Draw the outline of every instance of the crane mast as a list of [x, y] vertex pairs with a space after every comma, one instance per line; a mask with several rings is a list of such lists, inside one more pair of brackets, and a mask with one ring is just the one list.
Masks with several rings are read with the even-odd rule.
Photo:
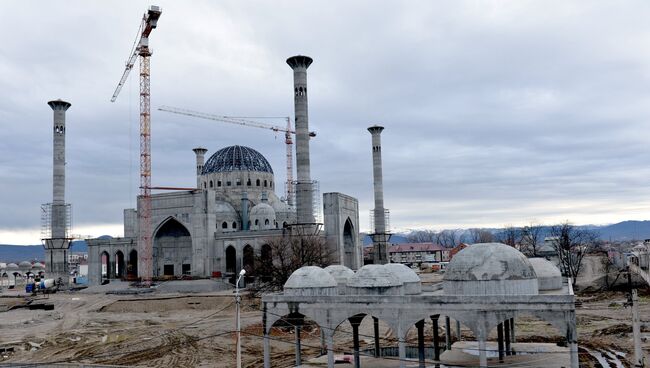
[[[205, 113], [181, 108], [166, 106], [160, 106], [158, 110], [182, 115], [223, 122], [232, 124], [271, 130], [275, 132], [285, 132], [287, 182], [286, 183], [286, 196], [288, 205], [293, 205], [294, 190], [293, 187], [293, 158], [292, 149], [293, 141], [291, 135], [296, 133], [291, 126], [291, 121], [289, 117], [281, 117], [287, 121], [286, 129], [282, 127], [245, 119], [240, 117], [223, 116]], [[310, 132], [309, 137], [316, 137], [316, 132]]]
[[140, 58], [140, 181], [140, 206], [138, 210], [139, 226], [139, 237], [138, 242], [141, 267], [137, 268], [142, 270], [141, 276], [145, 284], [150, 284], [153, 277], [152, 249], [151, 194], [151, 133], [150, 94], [150, 63], [151, 51], [149, 47], [149, 35], [156, 26], [162, 10], [157, 6], [151, 6], [143, 16], [133, 48], [127, 61], [125, 70], [110, 101], [115, 101], [139, 55]]

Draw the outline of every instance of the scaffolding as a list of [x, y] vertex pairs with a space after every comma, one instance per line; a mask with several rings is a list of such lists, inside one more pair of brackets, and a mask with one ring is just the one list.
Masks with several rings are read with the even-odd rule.
[[[369, 212], [369, 218], [370, 224], [371, 234], [375, 234], [376, 232], [374, 218], [375, 220], [375, 211], [376, 210], [372, 209]], [[385, 229], [385, 233], [390, 233], [390, 213], [389, 209], [384, 209]]]
[[[312, 212], [314, 219], [314, 223], [323, 223], [323, 220], [321, 203], [320, 186], [318, 181], [313, 180], [308, 183], [311, 183], [312, 203]], [[286, 198], [288, 203], [296, 204], [296, 200], [297, 186], [298, 181], [291, 181], [291, 190], [284, 192], [290, 193], [291, 197]]]
[[71, 204], [59, 204], [47, 203], [41, 205], [41, 239], [52, 239], [52, 217], [53, 207], [63, 207], [64, 223], [64, 238], [69, 238], [71, 233], [72, 221], [72, 209]]

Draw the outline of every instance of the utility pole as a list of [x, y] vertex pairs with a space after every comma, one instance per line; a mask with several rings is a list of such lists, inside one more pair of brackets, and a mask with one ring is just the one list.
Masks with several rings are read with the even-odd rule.
[[235, 289], [236, 287], [236, 367], [241, 368], [241, 330], [240, 309], [240, 304], [241, 298], [239, 292], [239, 285], [242, 277], [245, 275], [246, 271], [245, 269], [242, 269], [239, 274], [239, 276], [236, 282]]
[[628, 265], [627, 274], [628, 284], [629, 290], [627, 306], [631, 306], [632, 314], [632, 323], [634, 347], [634, 368], [641, 368], [645, 367], [645, 359], [641, 345], [641, 341], [640, 324], [638, 310], [638, 297], [637, 290], [632, 288], [631, 276], [631, 272]]

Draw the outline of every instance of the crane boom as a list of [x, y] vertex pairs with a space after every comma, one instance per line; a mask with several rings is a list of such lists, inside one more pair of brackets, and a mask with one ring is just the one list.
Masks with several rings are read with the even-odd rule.
[[[287, 131], [292, 134], [295, 134], [295, 131], [289, 128], [285, 128], [255, 121], [247, 120], [242, 118], [227, 116], [223, 116], [201, 112], [180, 108], [168, 106], [160, 106], [158, 110], [172, 113], [206, 119], [219, 121], [238, 125], [255, 127], [264, 129], [268, 129], [277, 132], [285, 132]], [[287, 120], [287, 117], [283, 118]]]
[[[293, 164], [292, 145], [293, 143], [291, 135], [296, 133], [291, 127], [291, 121], [289, 117], [284, 117], [287, 123], [286, 128], [281, 127], [250, 120], [239, 117], [215, 115], [186, 109], [168, 106], [160, 106], [158, 110], [172, 113], [182, 115], [223, 122], [238, 125], [271, 130], [275, 132], [285, 132], [286, 158], [286, 168], [287, 172], [286, 193], [287, 203], [293, 206], [293, 196], [294, 192], [293, 185]], [[316, 137], [316, 132], [310, 132], [309, 137]]]
[[156, 26], [162, 10], [157, 6], [151, 6], [143, 16], [134, 45], [122, 76], [111, 99], [111, 103], [115, 101], [139, 55], [140, 58], [140, 200], [138, 214], [139, 223], [138, 232], [139, 261], [142, 279], [146, 285], [150, 284], [153, 277], [151, 205], [151, 144], [150, 139], [151, 135], [150, 104], [150, 52], [148, 39], [151, 32]]

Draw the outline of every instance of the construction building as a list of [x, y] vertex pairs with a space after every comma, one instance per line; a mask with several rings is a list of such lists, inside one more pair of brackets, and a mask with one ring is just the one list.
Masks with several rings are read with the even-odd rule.
[[[197, 175], [195, 189], [179, 190], [151, 195], [151, 239], [153, 239], [152, 270], [153, 277], [179, 277], [186, 275], [205, 277], [236, 273], [245, 268], [249, 275], [255, 275], [255, 258], [269, 253], [268, 239], [289, 234], [315, 234], [325, 238], [335, 257], [335, 262], [357, 270], [363, 263], [359, 229], [358, 201], [353, 197], [340, 193], [324, 193], [323, 198], [323, 224], [317, 222], [318, 191], [310, 175], [309, 141], [306, 70], [313, 60], [306, 56], [293, 56], [286, 61], [294, 72], [294, 88], [297, 178], [295, 182], [295, 207], [291, 198], [281, 198], [276, 195], [277, 184], [273, 169], [266, 158], [253, 148], [237, 145], [221, 148], [205, 160], [206, 148], [194, 148]], [[138, 214], [144, 203], [140, 195], [137, 209], [124, 209], [124, 237], [88, 239], [89, 267], [89, 284], [98, 284], [104, 279], [121, 278], [137, 278], [141, 276], [142, 264]]]

